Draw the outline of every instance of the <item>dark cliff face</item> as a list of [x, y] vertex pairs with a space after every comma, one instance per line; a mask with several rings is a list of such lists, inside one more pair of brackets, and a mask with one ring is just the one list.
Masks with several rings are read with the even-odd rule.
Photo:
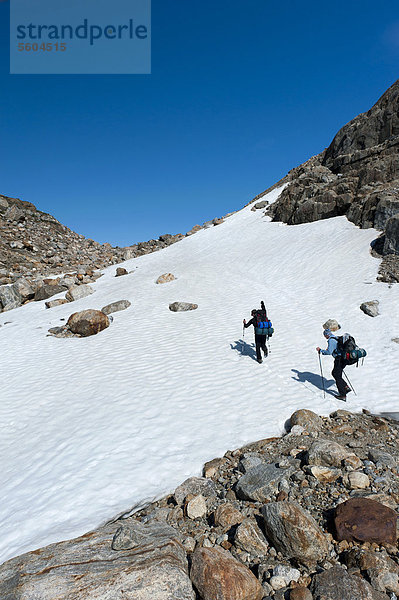
[[374, 227], [387, 233], [383, 253], [399, 254], [399, 243], [397, 221], [399, 213], [399, 79], [391, 86], [368, 112], [361, 114], [341, 128], [327, 149], [323, 152], [290, 172], [286, 179], [291, 183], [283, 192], [279, 200], [271, 207], [269, 214], [277, 221], [283, 221], [289, 224], [298, 224], [341, 215], [346, 215], [349, 220], [363, 228]]

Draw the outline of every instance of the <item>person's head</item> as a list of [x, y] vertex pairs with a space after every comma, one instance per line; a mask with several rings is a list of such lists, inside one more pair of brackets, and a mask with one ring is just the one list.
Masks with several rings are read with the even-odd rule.
[[251, 316], [255, 316], [256, 312], [256, 309], [252, 309], [251, 312]]
[[325, 329], [323, 332], [324, 337], [327, 339], [328, 339], [333, 335], [330, 329]]

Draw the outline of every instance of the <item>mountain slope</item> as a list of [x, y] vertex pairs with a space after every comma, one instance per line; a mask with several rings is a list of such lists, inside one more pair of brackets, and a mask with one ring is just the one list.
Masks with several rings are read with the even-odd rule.
[[[170, 491], [186, 477], [199, 473], [203, 462], [250, 441], [278, 434], [294, 409], [304, 406], [325, 414], [343, 405], [329, 393], [323, 399], [316, 346], [323, 343], [321, 324], [330, 316], [338, 319], [344, 331], [350, 331], [369, 354], [363, 368], [347, 370], [359, 396], [347, 397], [349, 410], [395, 411], [399, 366], [399, 346], [390, 339], [399, 336], [399, 286], [389, 287], [375, 281], [379, 262], [369, 254], [369, 244], [376, 236], [375, 229], [359, 229], [343, 217], [290, 227], [273, 221], [247, 206], [217, 227], [204, 229], [164, 250], [124, 262], [131, 274], [116, 278], [112, 267], [94, 285], [96, 292], [90, 297], [46, 311], [43, 302], [32, 303], [0, 316], [0, 348], [5, 376], [2, 383], [0, 413], [0, 452], [8, 457], [1, 474], [3, 502], [0, 508], [0, 561], [51, 542], [78, 535], [108, 519]], [[78, 339], [46, 338], [47, 328], [60, 325], [73, 311], [99, 307], [122, 298], [132, 301], [130, 309], [115, 314], [111, 327], [94, 337]], [[242, 336], [242, 319], [264, 298], [276, 331], [271, 343], [271, 356], [260, 366], [253, 359], [253, 333], [248, 329]], [[360, 302], [379, 299], [381, 315], [373, 320], [359, 311]], [[167, 305], [177, 300], [199, 303], [199, 309], [189, 313], [171, 313]], [[323, 359], [328, 392], [335, 389], [330, 375], [331, 358]], [[156, 278], [169, 271], [178, 278], [169, 284], [155, 285]], [[272, 191], [266, 200], [273, 202], [281, 193], [281, 188]]]

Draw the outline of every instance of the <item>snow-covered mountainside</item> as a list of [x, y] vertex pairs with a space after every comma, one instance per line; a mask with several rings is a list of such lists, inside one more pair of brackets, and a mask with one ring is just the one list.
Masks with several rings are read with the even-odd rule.
[[[1, 450], [0, 560], [85, 532], [111, 518], [167, 493], [189, 476], [199, 474], [203, 462], [250, 441], [279, 434], [290, 414], [297, 408], [309, 408], [323, 414], [345, 407], [354, 412], [364, 407], [376, 413], [397, 411], [399, 345], [391, 340], [399, 335], [399, 287], [376, 282], [379, 262], [369, 254], [370, 242], [378, 235], [374, 229], [359, 229], [343, 216], [294, 226], [273, 222], [249, 205], [216, 227], [205, 229], [165, 249], [122, 263], [131, 273], [115, 279], [115, 267], [109, 267], [94, 285], [96, 293], [73, 303], [46, 310], [43, 302], [34, 302], [0, 316], [0, 344], [2, 368], [0, 416]], [[316, 345], [324, 346], [322, 324], [330, 317], [338, 319], [344, 332], [349, 331], [369, 353], [363, 367], [346, 369], [358, 395], [349, 394], [347, 406], [333, 397], [332, 358], [322, 357], [327, 393], [323, 398]], [[62, 324], [72, 312], [89, 308], [101, 309], [105, 304], [122, 299], [130, 300], [132, 307], [116, 314], [110, 328], [89, 338], [59, 339], [47, 336], [47, 329]], [[254, 359], [253, 332], [247, 329], [243, 337], [242, 322], [263, 298], [275, 329], [269, 357], [260, 366]], [[362, 301], [380, 300], [380, 316], [368, 317], [359, 308]], [[195, 302], [198, 310], [173, 314], [167, 306], [174, 301]], [[172, 271], [177, 280], [157, 286], [157, 276]], [[273, 202], [281, 191], [281, 187], [263, 198]]]

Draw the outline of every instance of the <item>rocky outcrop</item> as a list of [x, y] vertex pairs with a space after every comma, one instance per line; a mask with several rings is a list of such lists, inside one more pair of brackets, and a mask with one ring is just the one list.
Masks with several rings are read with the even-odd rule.
[[165, 524], [155, 522], [147, 525], [132, 520], [122, 526], [118, 523], [109, 525], [79, 538], [51, 545], [40, 550], [25, 554], [9, 561], [0, 567], [0, 597], [4, 600], [16, 599], [21, 600], [99, 600], [103, 598], [122, 598], [129, 600], [193, 600], [195, 596], [188, 574], [186, 554], [181, 544], [178, 533], [171, 527]]
[[[399, 116], [399, 79], [390, 87], [370, 110], [358, 116], [342, 127], [326, 150], [290, 171], [286, 177], [277, 184], [289, 183], [282, 192], [278, 200], [265, 211], [276, 221], [281, 221], [291, 224], [299, 224], [341, 215], [346, 215], [350, 221], [363, 228], [373, 227], [386, 233], [380, 250], [385, 254], [399, 254]], [[259, 201], [270, 189], [254, 198], [253, 202]]]

